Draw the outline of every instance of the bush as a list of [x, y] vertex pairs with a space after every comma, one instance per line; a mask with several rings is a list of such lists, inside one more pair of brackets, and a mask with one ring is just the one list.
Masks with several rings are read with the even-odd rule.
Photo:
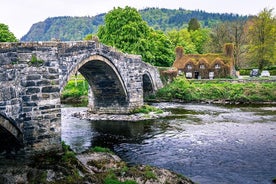
[[147, 105], [143, 105], [143, 106], [132, 111], [132, 113], [140, 113], [149, 114], [151, 112], [159, 113], [163, 113], [163, 110], [160, 109], [153, 106]]

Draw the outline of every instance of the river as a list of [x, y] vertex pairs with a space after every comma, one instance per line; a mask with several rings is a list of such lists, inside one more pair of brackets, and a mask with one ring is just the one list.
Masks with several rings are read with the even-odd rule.
[[111, 149], [124, 160], [130, 164], [146, 164], [164, 168], [171, 170], [189, 177], [194, 181], [203, 184], [207, 183], [218, 184], [238, 183], [249, 184], [271, 184], [272, 179], [276, 176], [276, 106], [232, 106], [204, 104], [188, 104], [166, 103], [159, 103], [154, 105], [173, 113], [169, 117], [153, 120], [134, 122], [108, 121], [94, 121], [80, 120], [71, 116], [72, 112], [83, 111], [86, 109], [84, 108], [62, 107], [62, 140], [69, 144], [74, 151], [81, 152], [95, 146], [109, 147]]

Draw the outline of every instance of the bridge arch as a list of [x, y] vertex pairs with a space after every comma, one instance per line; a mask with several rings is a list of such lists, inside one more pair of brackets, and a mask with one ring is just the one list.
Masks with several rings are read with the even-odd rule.
[[154, 93], [155, 89], [156, 89], [154, 85], [154, 83], [152, 77], [149, 72], [145, 72], [142, 76], [142, 80], [143, 84], [142, 83], [143, 91], [143, 97], [145, 98]]
[[78, 72], [80, 72], [88, 82], [90, 88], [88, 94], [89, 92], [89, 103], [88, 105], [91, 111], [95, 111], [100, 112], [102, 111], [107, 112], [112, 112], [118, 107], [127, 107], [129, 98], [125, 84], [119, 72], [112, 62], [104, 56], [96, 54], [82, 60], [75, 65], [71, 70], [65, 81], [62, 82], [61, 91], [65, 86], [68, 81], [69, 81], [70, 77]]
[[0, 153], [5, 151], [8, 153], [19, 150], [22, 147], [23, 143], [23, 135], [19, 128], [16, 125], [15, 121], [10, 118], [6, 117], [6, 115], [0, 112], [0, 143], [1, 141], [0, 148]]

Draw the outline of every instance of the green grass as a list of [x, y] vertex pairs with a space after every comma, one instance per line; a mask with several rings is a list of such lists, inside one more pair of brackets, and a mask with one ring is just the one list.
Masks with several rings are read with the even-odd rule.
[[253, 102], [276, 102], [276, 86], [275, 82], [254, 82], [238, 83], [234, 83], [217, 80], [211, 80], [203, 82], [195, 81], [189, 81], [182, 77], [177, 77], [173, 82], [158, 91], [156, 95], [156, 99], [169, 101], [172, 100], [179, 100], [187, 102], [200, 101], [221, 100], [223, 101], [240, 102], [248, 103]]
[[62, 98], [66, 98], [71, 97], [78, 98], [82, 96], [87, 96], [88, 94], [88, 85], [87, 81], [83, 79], [79, 79], [75, 81], [74, 79], [70, 80], [69, 80], [62, 93]]
[[160, 109], [153, 106], [147, 105], [143, 105], [143, 106], [132, 111], [132, 113], [140, 113], [149, 114], [150, 112], [154, 112], [159, 114], [163, 113], [163, 110]]
[[109, 148], [105, 148], [98, 146], [96, 146], [92, 148], [91, 147], [90, 151], [95, 152], [101, 152], [114, 154]]

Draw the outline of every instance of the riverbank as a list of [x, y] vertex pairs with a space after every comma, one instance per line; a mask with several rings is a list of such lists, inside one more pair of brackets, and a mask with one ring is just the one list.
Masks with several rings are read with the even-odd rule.
[[[275, 80], [258, 79], [246, 80], [227, 80], [223, 79], [205, 80], [188, 80], [183, 77], [176, 77], [174, 81], [168, 84], [161, 89], [159, 89], [155, 95], [151, 95], [145, 100], [152, 102], [160, 102], [164, 101], [171, 102], [197, 102], [221, 104], [276, 104], [276, 84]], [[88, 100], [88, 85], [86, 81], [82, 78], [77, 80], [73, 80], [69, 81], [62, 94], [61, 101], [66, 104], [80, 104], [83, 106], [87, 106]]]
[[[185, 177], [165, 169], [161, 169], [154, 167], [142, 165], [130, 167], [116, 155], [105, 149], [99, 148], [77, 155], [69, 149], [69, 147], [63, 144], [63, 153], [48, 153], [45, 155], [36, 156], [33, 160], [28, 163], [15, 162], [7, 160], [6, 164], [1, 164], [0, 169], [0, 183], [10, 184], [21, 183], [41, 183], [45, 184], [49, 183], [54, 184], [73, 184], [77, 183], [96, 184], [149, 184], [181, 183], [186, 184], [194, 184], [191, 180]], [[97, 152], [103, 150], [106, 152]]]
[[231, 82], [227, 82], [219, 80], [198, 81], [194, 80], [188, 80], [182, 77], [176, 77], [174, 81], [167, 85], [156, 93], [156, 95], [153, 95], [147, 100], [152, 101], [163, 101], [194, 102], [217, 103], [226, 103], [235, 104], [239, 103], [254, 104], [272, 104], [276, 102], [276, 83], [272, 81], [273, 82], [251, 82], [247, 81], [246, 83]]

